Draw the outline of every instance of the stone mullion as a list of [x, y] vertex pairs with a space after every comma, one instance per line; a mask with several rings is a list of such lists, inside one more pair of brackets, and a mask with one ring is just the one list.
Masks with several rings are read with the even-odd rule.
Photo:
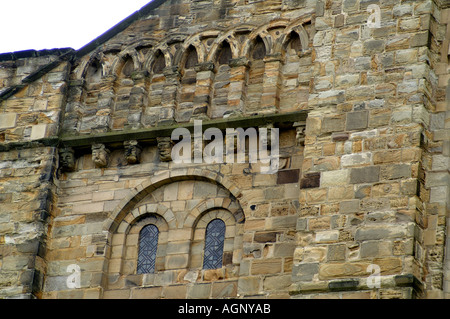
[[211, 89], [214, 79], [214, 64], [210, 62], [204, 62], [206, 63], [197, 64], [195, 68], [197, 73], [196, 78], [196, 85], [194, 98], [193, 113], [194, 118], [202, 115], [200, 114], [206, 114], [211, 115], [210, 105], [211, 99]]
[[115, 91], [114, 86], [117, 77], [114, 75], [105, 76], [102, 80], [102, 90], [99, 94], [98, 99], [98, 110], [97, 115], [105, 117], [105, 122], [111, 126], [115, 125], [114, 124], [113, 120], [114, 112], [114, 108], [116, 92]]
[[74, 132], [78, 131], [80, 127], [81, 115], [78, 110], [81, 108], [84, 90], [84, 78], [79, 80], [74, 80], [69, 83], [69, 91], [68, 98], [65, 110], [63, 127], [62, 129], [66, 132]]
[[264, 59], [265, 67], [263, 83], [263, 89], [261, 99], [261, 110], [266, 111], [272, 111], [278, 109], [279, 105], [280, 77], [282, 64], [281, 59], [281, 54], [276, 54], [272, 55], [267, 55]]
[[161, 107], [168, 109], [172, 115], [177, 111], [178, 107], [177, 97], [179, 93], [178, 91], [180, 86], [180, 73], [178, 67], [168, 67], [164, 69], [165, 81], [161, 101]]
[[130, 94], [129, 105], [129, 112], [127, 120], [127, 123], [130, 127], [137, 128], [140, 126], [140, 122], [142, 114], [147, 103], [147, 99], [148, 93], [146, 89], [146, 81], [148, 77], [148, 71], [137, 71], [132, 74], [132, 78], [134, 82], [134, 85], [132, 89]]
[[246, 99], [246, 85], [249, 67], [250, 63], [248, 59], [244, 58], [231, 59], [229, 64], [231, 68], [230, 73], [230, 83], [228, 95], [228, 106], [231, 110], [241, 112], [244, 110]]

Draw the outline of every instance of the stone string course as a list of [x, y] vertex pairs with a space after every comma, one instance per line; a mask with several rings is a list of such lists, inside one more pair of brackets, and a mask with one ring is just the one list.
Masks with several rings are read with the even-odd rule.
[[[265, 1], [229, 0], [220, 2], [179, 0], [151, 3], [108, 33], [78, 51], [68, 49], [0, 54], [0, 298], [371, 298], [449, 298], [450, 267], [448, 255], [449, 169], [449, 73], [450, 5], [447, 1], [281, 0]], [[205, 125], [225, 127], [275, 127], [280, 129], [280, 170], [274, 174], [261, 174], [261, 163], [175, 164], [170, 157], [170, 130], [178, 126], [191, 128], [194, 120], [202, 120]], [[226, 223], [223, 264], [219, 269], [202, 269], [206, 223], [217, 217]], [[139, 230], [152, 223], [160, 230], [155, 274], [136, 274]], [[80, 265], [81, 288], [67, 288], [68, 265]], [[368, 5], [377, 4], [381, 13], [380, 28], [370, 28]], [[98, 165], [93, 160], [93, 149], [108, 149], [107, 164]], [[62, 165], [60, 150], [70, 148], [74, 166]], [[374, 264], [379, 270], [380, 286], [374, 287], [369, 284]], [[137, 158], [130, 159], [130, 146], [136, 146]]]

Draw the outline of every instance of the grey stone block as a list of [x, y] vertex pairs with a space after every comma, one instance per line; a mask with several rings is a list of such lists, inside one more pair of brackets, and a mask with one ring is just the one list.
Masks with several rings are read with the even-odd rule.
[[367, 128], [368, 122], [368, 111], [357, 111], [359, 112], [355, 112], [347, 113], [346, 130], [355, 130]]
[[370, 167], [356, 168], [351, 169], [350, 174], [350, 183], [352, 184], [367, 183], [377, 182], [379, 179], [380, 171], [380, 167], [374, 166], [368, 166]]
[[357, 200], [353, 200], [345, 201], [340, 202], [339, 212], [342, 213], [354, 213], [359, 211], [359, 200], [355, 199]]
[[323, 119], [322, 128], [322, 133], [336, 132], [343, 131], [345, 127], [345, 117], [342, 115], [337, 115], [335, 116], [330, 117], [326, 117]]
[[294, 264], [292, 274], [293, 272], [293, 281], [310, 281], [313, 279], [314, 275], [318, 273], [319, 269], [319, 264], [317, 263], [306, 263], [304, 264], [295, 265]]

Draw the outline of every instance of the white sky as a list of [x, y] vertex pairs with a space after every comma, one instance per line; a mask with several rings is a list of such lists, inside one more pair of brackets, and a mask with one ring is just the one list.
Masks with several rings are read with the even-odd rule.
[[152, 0], [20, 0], [16, 1], [0, 0], [0, 53], [33, 49], [37, 50], [70, 47], [77, 50], [96, 38], [121, 21], [140, 9]]

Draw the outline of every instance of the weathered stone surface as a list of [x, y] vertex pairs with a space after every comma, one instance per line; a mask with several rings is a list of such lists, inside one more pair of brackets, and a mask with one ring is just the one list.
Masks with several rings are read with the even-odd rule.
[[353, 112], [347, 113], [346, 126], [346, 130], [350, 131], [353, 130], [358, 130], [367, 128], [368, 122], [368, 111], [359, 111], [357, 112]]
[[402, 226], [388, 226], [390, 227], [382, 226], [375, 226], [360, 228], [356, 230], [355, 236], [355, 240], [361, 241], [370, 240], [376, 240], [392, 238], [402, 238], [408, 235], [412, 235], [413, 229], [407, 225]]
[[305, 264], [300, 264], [297, 266], [294, 265], [293, 270], [293, 276], [292, 278], [293, 282], [300, 281], [312, 281], [312, 280], [319, 270], [319, 264], [317, 263], [303, 263]]
[[345, 170], [327, 171], [322, 173], [321, 182], [321, 187], [334, 186], [344, 185], [348, 184], [349, 176], [349, 172], [346, 168]]
[[320, 173], [307, 173], [304, 178], [301, 179], [300, 184], [300, 188], [315, 188], [320, 186]]
[[[415, 273], [414, 298], [449, 297], [445, 207], [448, 202], [448, 155], [446, 105], [448, 98], [448, 65], [449, 11], [441, 1], [360, 0], [326, 1], [239, 1], [219, 3], [176, 0], [153, 2], [97, 40], [77, 51], [61, 49], [0, 54], [0, 287], [0, 298], [29, 296], [43, 298], [275, 298], [284, 297], [303, 298], [412, 298], [412, 286], [395, 279]], [[194, 120], [202, 120], [205, 128], [217, 128], [224, 134], [227, 128], [279, 128], [279, 171], [263, 175], [261, 161], [249, 163], [247, 152], [242, 161], [177, 163], [171, 155], [171, 135], [176, 128], [194, 132]], [[141, 275], [139, 260], [141, 236], [150, 224], [158, 228], [155, 270]], [[210, 222], [219, 219], [224, 222], [223, 249], [216, 254], [221, 260], [215, 269], [203, 269]], [[366, 291], [367, 267], [374, 264], [381, 267], [382, 289]], [[67, 289], [67, 265], [81, 265], [81, 289]], [[90, 153], [93, 143], [109, 150], [107, 163], [95, 166]], [[368, 22], [372, 5], [380, 7], [382, 26], [373, 28]], [[73, 160], [70, 166], [60, 150], [71, 148]], [[139, 157], [129, 157], [129, 145], [139, 145]], [[185, 149], [188, 158], [204, 150]], [[276, 141], [260, 143], [274, 150]]]
[[4, 114], [0, 114], [0, 129], [3, 129], [12, 128], [16, 126], [17, 118], [17, 114], [13, 113], [6, 113]]
[[368, 183], [375, 182], [379, 181], [380, 167], [374, 166], [368, 166], [370, 167], [358, 168], [352, 168], [350, 171], [350, 183], [353, 184]]

